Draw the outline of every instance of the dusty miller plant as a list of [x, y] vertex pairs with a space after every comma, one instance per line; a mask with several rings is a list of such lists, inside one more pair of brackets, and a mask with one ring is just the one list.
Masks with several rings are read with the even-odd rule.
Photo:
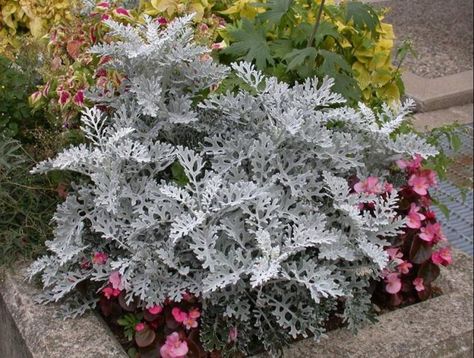
[[[239, 327], [239, 350], [249, 350], [251, 340], [263, 342], [267, 350], [277, 351], [284, 342], [292, 338], [322, 335], [328, 316], [342, 307], [344, 319], [352, 329], [369, 317], [370, 299], [367, 289], [371, 280], [377, 279], [388, 262], [385, 239], [398, 235], [405, 222], [396, 213], [398, 196], [395, 190], [384, 197], [352, 193], [348, 181], [349, 177], [388, 176], [388, 168], [395, 159], [418, 153], [425, 157], [435, 155], [437, 151], [413, 134], [394, 135], [409, 111], [410, 101], [395, 110], [385, 106], [382, 113], [375, 113], [364, 105], [354, 108], [346, 107], [341, 96], [331, 91], [332, 79], [326, 79], [320, 83], [315, 79], [291, 86], [257, 71], [248, 63], [235, 64], [232, 69], [245, 85], [237, 92], [218, 93], [211, 91], [232, 70], [211, 62], [207, 49], [193, 44], [189, 18], [181, 18], [162, 29], [149, 18], [143, 26], [133, 28], [108, 21], [117, 41], [92, 48], [94, 53], [112, 57], [111, 65], [126, 75], [120, 93], [108, 95], [92, 94], [96, 100], [112, 109], [106, 114], [96, 107], [83, 112], [82, 121], [88, 143], [66, 149], [56, 157], [38, 165], [33, 172], [41, 173], [59, 169], [77, 172], [83, 177], [54, 215], [55, 237], [47, 243], [50, 254], [37, 260], [30, 269], [31, 276], [39, 276], [45, 288], [42, 302], [64, 301], [67, 315], [76, 315], [95, 305], [97, 294], [79, 295], [75, 289], [80, 282], [89, 281], [98, 291], [107, 284], [112, 271], [121, 273], [121, 286], [130, 302], [137, 298], [143, 306], [161, 305], [166, 299], [180, 301], [186, 291], [200, 297], [204, 310], [200, 338], [207, 349], [224, 349], [227, 337], [220, 334], [232, 327]], [[80, 266], [80, 261], [98, 251], [108, 252], [109, 259], [105, 265]], [[185, 183], [174, 181], [169, 169], [178, 162], [187, 177]], [[373, 201], [374, 211], [361, 214], [357, 204]]]

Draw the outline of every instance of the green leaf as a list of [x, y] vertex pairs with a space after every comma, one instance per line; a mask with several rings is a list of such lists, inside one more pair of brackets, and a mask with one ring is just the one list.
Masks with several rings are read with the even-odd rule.
[[366, 29], [374, 33], [376, 32], [376, 28], [380, 25], [378, 14], [374, 8], [367, 4], [355, 1], [351, 1], [344, 3], [345, 11], [344, 16], [346, 22], [353, 21], [354, 26], [360, 29]]
[[239, 27], [229, 27], [228, 31], [230, 38], [233, 43], [222, 52], [231, 55], [249, 62], [255, 62], [258, 69], [263, 70], [267, 67], [267, 64], [274, 65], [274, 60], [271, 55], [271, 51], [266, 39], [266, 30], [263, 25], [258, 24], [254, 24], [247, 19], [243, 19]]
[[289, 14], [291, 10], [291, 6], [294, 0], [271, 0], [266, 3], [256, 4], [256, 6], [266, 8], [266, 12], [258, 14], [257, 18], [264, 21], [268, 20], [274, 24], [279, 24], [283, 17]]
[[318, 55], [322, 56], [323, 61], [319, 69], [320, 73], [329, 75], [337, 73], [342, 70], [350, 74], [354, 73], [353, 72], [351, 67], [343, 56], [339, 54], [322, 49], [318, 50]]
[[450, 217], [450, 211], [448, 207], [437, 199], [433, 197], [431, 199], [433, 204], [439, 208], [439, 209], [448, 220]]
[[324, 39], [328, 36], [332, 37], [335, 39], [339, 39], [341, 38], [341, 34], [337, 31], [337, 29], [335, 25], [331, 23], [326, 21], [322, 21], [319, 25], [315, 37], [315, 42], [314, 47], [318, 47]]
[[272, 53], [272, 57], [282, 59], [293, 50], [293, 45], [291, 40], [285, 39], [279, 39], [269, 43], [269, 45]]
[[313, 47], [309, 47], [302, 49], [295, 49], [283, 58], [288, 64], [288, 71], [294, 70], [300, 67], [309, 62], [314, 66], [315, 60], [319, 52]]
[[189, 180], [186, 175], [184, 169], [178, 161], [177, 161], [173, 163], [171, 167], [172, 177], [176, 184], [180, 185], [181, 186], [185, 186], [189, 181]]

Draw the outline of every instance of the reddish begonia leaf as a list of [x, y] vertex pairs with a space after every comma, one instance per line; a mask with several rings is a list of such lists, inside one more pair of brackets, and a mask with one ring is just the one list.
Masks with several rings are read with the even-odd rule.
[[410, 261], [411, 261], [416, 264], [421, 264], [425, 262], [431, 258], [432, 251], [432, 247], [429, 243], [422, 240], [417, 237], [413, 239], [413, 241], [411, 246], [409, 255]]
[[147, 347], [151, 345], [154, 341], [156, 337], [156, 335], [154, 331], [147, 325], [145, 325], [145, 329], [144, 327], [141, 331], [135, 333], [135, 341], [139, 348], [140, 347]]
[[423, 283], [425, 286], [429, 285], [439, 276], [440, 272], [440, 270], [438, 266], [430, 262], [428, 262], [421, 265], [418, 271], [418, 277], [424, 278], [423, 279]]

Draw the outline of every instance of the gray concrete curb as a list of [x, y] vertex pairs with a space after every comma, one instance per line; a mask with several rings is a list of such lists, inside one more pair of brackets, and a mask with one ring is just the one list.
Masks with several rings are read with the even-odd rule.
[[[327, 338], [318, 344], [309, 339], [295, 343], [285, 351], [285, 358], [310, 357], [326, 358], [341, 357], [382, 357], [386, 358], [401, 357], [472, 357], [473, 347], [472, 336], [473, 332], [472, 281], [472, 258], [463, 253], [456, 251], [454, 255], [454, 264], [447, 269], [443, 269], [438, 283], [446, 294], [436, 298], [382, 315], [377, 324], [365, 327], [355, 337], [345, 330], [337, 330], [329, 333]], [[33, 303], [33, 297], [39, 290], [23, 281], [21, 272], [6, 274], [0, 285], [0, 358], [126, 358], [127, 356], [104, 322], [97, 316], [90, 314], [78, 319], [64, 321], [53, 317], [56, 308], [54, 305], [42, 306]]]
[[405, 85], [406, 92], [406, 96], [414, 99], [417, 105], [417, 112], [426, 112], [449, 108], [455, 106], [459, 106], [473, 102], [473, 71], [471, 70], [452, 75], [430, 79], [421, 77], [410, 72], [404, 73], [402, 77]]

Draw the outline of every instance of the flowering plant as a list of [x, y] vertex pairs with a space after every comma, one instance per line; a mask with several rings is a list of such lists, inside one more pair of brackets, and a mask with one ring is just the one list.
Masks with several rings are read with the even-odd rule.
[[[67, 315], [74, 316], [96, 306], [99, 300], [120, 299], [125, 306], [133, 304], [143, 312], [162, 314], [187, 332], [199, 328], [199, 340], [205, 351], [254, 351], [258, 345], [275, 352], [292, 339], [311, 336], [321, 337], [328, 319], [338, 313], [352, 330], [371, 317], [370, 285], [390, 268], [387, 246], [406, 231], [407, 218], [399, 212], [403, 185], [391, 185], [393, 161], [434, 156], [438, 151], [415, 133], [397, 133], [412, 105], [411, 101], [393, 108], [385, 105], [376, 113], [362, 103], [357, 108], [347, 106], [344, 97], [332, 91], [333, 80], [313, 78], [292, 86], [263, 74], [247, 62], [232, 65], [232, 71], [244, 84], [238, 91], [216, 92], [217, 85], [230, 75], [231, 68], [213, 63], [208, 48], [192, 42], [194, 29], [189, 25], [190, 17], [180, 18], [164, 26], [146, 16], [144, 25], [130, 26], [109, 19], [105, 21], [115, 40], [91, 48], [96, 55], [109, 58], [106, 67], [124, 76], [117, 90], [105, 93], [99, 88], [92, 95], [98, 106], [83, 111], [82, 129], [88, 142], [65, 150], [56, 157], [39, 164], [33, 172], [67, 169], [83, 175], [54, 215], [56, 237], [46, 244], [51, 254], [38, 259], [29, 270], [32, 276], [39, 275], [45, 287], [43, 302], [63, 301]], [[152, 324], [140, 320], [135, 326], [137, 344], [150, 341], [165, 356], [182, 356], [190, 341], [177, 330], [158, 335], [147, 328]], [[407, 185], [422, 194], [430, 175], [416, 172]], [[81, 282], [90, 284], [84, 296], [74, 290]], [[438, 232], [426, 226], [423, 238], [434, 238]], [[188, 307], [185, 300], [192, 294], [200, 305]], [[367, 178], [356, 184], [354, 178]], [[415, 208], [409, 219], [415, 221]]]

